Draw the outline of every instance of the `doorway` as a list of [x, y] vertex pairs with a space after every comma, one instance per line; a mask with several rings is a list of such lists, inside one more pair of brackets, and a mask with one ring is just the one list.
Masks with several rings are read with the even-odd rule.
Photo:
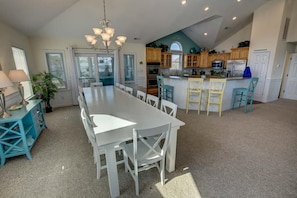
[[257, 86], [255, 90], [254, 96], [254, 100], [257, 101], [263, 102], [264, 100], [264, 93], [266, 78], [268, 67], [269, 65], [270, 51], [254, 51], [252, 54], [250, 68], [251, 68], [252, 76], [254, 77], [258, 77], [259, 79]]
[[282, 87], [281, 96], [279, 97], [287, 99], [297, 100], [297, 53], [290, 54], [288, 66], [286, 69], [284, 77], [284, 83]]
[[77, 73], [77, 77], [79, 84], [83, 87], [90, 87], [91, 82], [102, 82], [103, 86], [110, 85], [114, 85], [114, 57], [113, 55], [91, 54], [75, 54], [75, 60]]

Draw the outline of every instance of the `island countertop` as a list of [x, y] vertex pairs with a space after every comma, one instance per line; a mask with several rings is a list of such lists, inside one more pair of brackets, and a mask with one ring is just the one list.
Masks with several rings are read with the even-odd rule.
[[[233, 80], [238, 80], [249, 79], [251, 78], [238, 77], [240, 76], [236, 77], [238, 76], [235, 77], [225, 77], [213, 75], [206, 75], [205, 78], [205, 80], [209, 80], [211, 78], [220, 78], [225, 79], [225, 78], [228, 80], [226, 81]], [[201, 78], [201, 76], [199, 75], [193, 75], [189, 76], [164, 76], [164, 78], [177, 79], [185, 79], [187, 80], [189, 78]]]
[[[187, 88], [188, 84], [188, 78], [193, 78], [193, 76], [186, 77], [176, 76], [165, 77], [164, 75], [164, 84], [170, 85], [174, 87], [174, 103], [177, 104], [178, 108], [183, 109], [187, 108], [186, 107]], [[224, 93], [223, 101], [222, 110], [223, 111], [231, 109], [232, 101], [232, 97], [233, 89], [236, 88], [247, 88], [250, 81], [250, 78], [235, 77], [229, 77], [231, 78], [227, 78], [227, 81]], [[205, 94], [207, 90], [208, 89], [210, 76], [206, 76], [206, 78], [204, 81], [204, 90], [205, 90], [202, 95], [201, 108], [202, 111], [206, 110], [206, 98]], [[197, 105], [195, 104], [189, 104], [189, 109], [193, 110], [197, 110]], [[218, 110], [216, 106], [210, 107], [210, 111], [214, 111], [214, 112]]]

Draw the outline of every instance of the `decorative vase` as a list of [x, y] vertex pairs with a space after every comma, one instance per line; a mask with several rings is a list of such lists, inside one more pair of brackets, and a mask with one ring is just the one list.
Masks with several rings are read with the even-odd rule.
[[246, 78], [251, 78], [252, 76], [251, 71], [249, 66], [246, 66], [245, 71], [244, 69], [243, 77]]

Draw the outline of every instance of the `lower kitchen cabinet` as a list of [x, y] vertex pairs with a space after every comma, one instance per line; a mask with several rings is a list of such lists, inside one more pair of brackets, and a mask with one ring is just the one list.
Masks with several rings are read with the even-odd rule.
[[30, 100], [28, 104], [23, 106], [21, 109], [10, 111], [11, 116], [7, 118], [0, 118], [0, 147], [1, 167], [5, 164], [7, 158], [22, 155], [26, 155], [29, 160], [33, 160], [30, 151], [38, 138], [41, 132], [46, 126], [44, 115], [42, 107], [42, 100]]
[[158, 88], [157, 87], [155, 88], [147, 88], [147, 94], [152, 94], [150, 95], [158, 96]]

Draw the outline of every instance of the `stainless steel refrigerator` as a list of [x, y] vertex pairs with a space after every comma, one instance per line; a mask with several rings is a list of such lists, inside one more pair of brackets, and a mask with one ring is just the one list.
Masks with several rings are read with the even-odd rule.
[[242, 77], [245, 69], [246, 68], [247, 60], [228, 60], [227, 63], [226, 68], [226, 72], [229, 78], [230, 77]]

